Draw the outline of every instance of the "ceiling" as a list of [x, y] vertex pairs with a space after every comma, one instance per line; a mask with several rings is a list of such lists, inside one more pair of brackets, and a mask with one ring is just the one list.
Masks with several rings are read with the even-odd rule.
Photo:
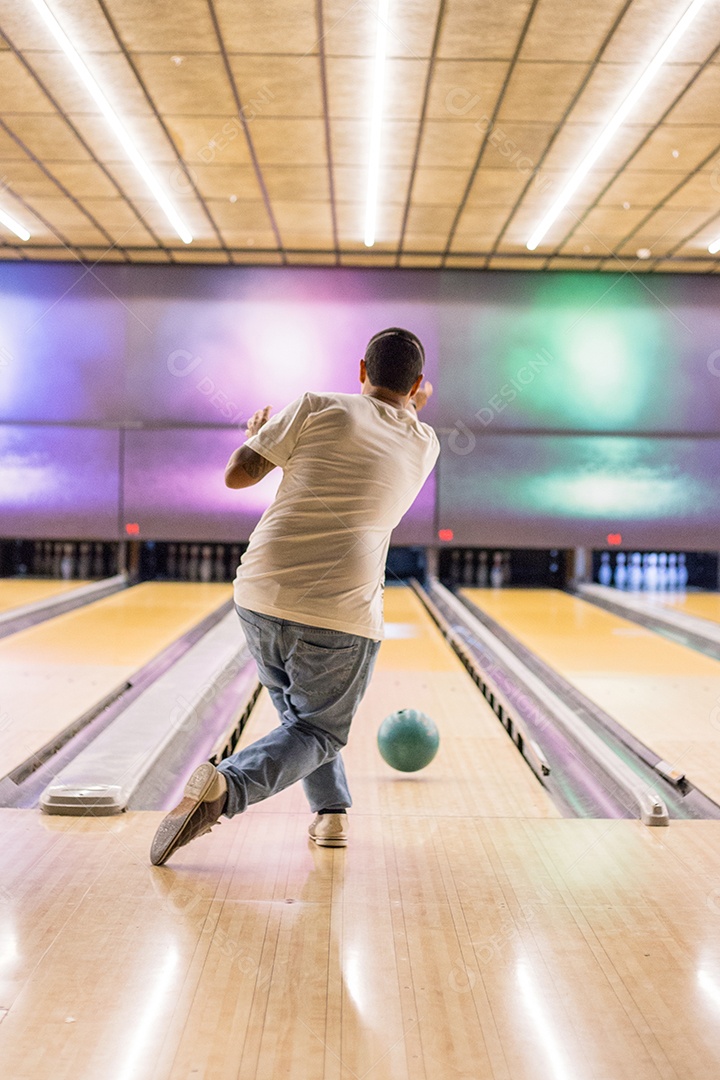
[[536, 252], [525, 250], [530, 231], [688, 5], [685, 0], [391, 0], [377, 243], [369, 250], [362, 244], [377, 0], [51, 0], [51, 7], [193, 230], [193, 244], [181, 243], [28, 0], [0, 0], [0, 206], [32, 231], [27, 244], [0, 228], [0, 258], [171, 263], [238, 263], [716, 272], [720, 258], [708, 256], [707, 244], [720, 234], [720, 0], [710, 0]]

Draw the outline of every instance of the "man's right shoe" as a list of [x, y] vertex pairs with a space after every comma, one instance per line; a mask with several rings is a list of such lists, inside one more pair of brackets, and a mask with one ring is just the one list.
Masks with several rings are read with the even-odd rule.
[[310, 838], [319, 846], [330, 847], [347, 847], [347, 814], [321, 814], [317, 813], [308, 830]]
[[201, 765], [194, 771], [185, 788], [183, 799], [162, 821], [154, 837], [151, 848], [151, 862], [157, 866], [163, 865], [173, 852], [197, 837], [209, 832], [218, 822], [227, 802], [227, 792], [214, 799], [207, 797], [216, 785], [217, 769], [209, 762]]

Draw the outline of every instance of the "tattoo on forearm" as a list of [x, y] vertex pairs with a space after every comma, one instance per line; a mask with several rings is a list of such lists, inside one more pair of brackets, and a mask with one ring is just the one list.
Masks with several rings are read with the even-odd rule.
[[238, 464], [242, 466], [247, 474], [254, 479], [260, 479], [274, 467], [273, 463], [248, 447], [242, 447], [238, 456]]

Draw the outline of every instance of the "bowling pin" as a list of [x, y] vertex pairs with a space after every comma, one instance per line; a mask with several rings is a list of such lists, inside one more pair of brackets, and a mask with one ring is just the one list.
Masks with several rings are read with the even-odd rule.
[[60, 577], [62, 554], [63, 556], [63, 545], [56, 542], [53, 549], [52, 574], [53, 577]]
[[169, 544], [167, 551], [166, 570], [166, 576], [171, 579], [175, 579], [177, 575], [177, 546], [174, 544]]
[[676, 591], [678, 587], [678, 578], [677, 555], [672, 553], [668, 556], [667, 579], [667, 587], [669, 591]]
[[642, 588], [643, 580], [643, 573], [640, 553], [635, 552], [631, 556], [629, 573], [628, 578], [629, 588], [634, 591], [638, 591]]
[[610, 564], [610, 555], [607, 551], [606, 552], [601, 553], [601, 561], [598, 573], [598, 580], [600, 584], [607, 587], [611, 585], [612, 579], [612, 568]]
[[69, 544], [65, 544], [63, 550], [60, 563], [60, 575], [63, 580], [70, 580], [73, 575], [74, 560], [73, 557], [73, 545]]
[[686, 590], [689, 576], [686, 563], [686, 555], [682, 553], [678, 555], [678, 567], [677, 572], [678, 588], [682, 591]]
[[488, 559], [487, 552], [481, 551], [480, 553], [476, 579], [478, 588], [486, 588], [488, 585]]
[[206, 544], [201, 551], [201, 557], [199, 565], [199, 575], [200, 581], [207, 583], [211, 581], [213, 568], [212, 559], [212, 548]]
[[179, 578], [182, 580], [186, 580], [188, 573], [188, 546], [185, 544], [181, 544], [179, 548], [178, 571]]
[[460, 553], [459, 549], [452, 549], [450, 556], [450, 574], [451, 584], [456, 586], [460, 581]]
[[214, 577], [216, 581], [221, 582], [226, 580], [226, 575], [224, 553], [224, 547], [221, 545], [217, 545], [215, 551]]
[[648, 591], [657, 591], [658, 584], [657, 561], [658, 558], [656, 553], [649, 553], [647, 567], [645, 578], [645, 586]]
[[238, 545], [233, 545], [230, 550], [230, 570], [231, 580], [234, 580], [238, 568], [240, 563], [240, 549]]
[[667, 566], [668, 558], [666, 553], [659, 553], [658, 558], [657, 585], [659, 591], [665, 591], [668, 586], [668, 568]]
[[614, 575], [614, 583], [616, 588], [622, 590], [627, 587], [628, 573], [625, 553], [619, 552], [616, 558], [616, 563]]
[[470, 549], [465, 550], [464, 559], [463, 582], [466, 585], [472, 585], [474, 580], [474, 552]]
[[191, 545], [189, 551], [190, 551], [190, 555], [188, 563], [188, 574], [189, 580], [194, 581], [198, 580], [199, 568], [199, 545]]
[[500, 588], [503, 584], [503, 574], [502, 553], [496, 551], [493, 555], [493, 564], [490, 573], [490, 583], [493, 588]]

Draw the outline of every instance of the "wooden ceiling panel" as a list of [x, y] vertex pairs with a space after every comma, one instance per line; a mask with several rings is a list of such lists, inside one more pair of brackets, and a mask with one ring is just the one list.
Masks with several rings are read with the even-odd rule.
[[251, 165], [251, 160], [246, 137], [242, 124], [235, 115], [220, 115], [187, 117], [183, 116], [167, 115], [165, 121], [177, 151], [183, 159], [193, 167], [201, 165]]
[[[49, 6], [80, 52], [112, 52], [118, 47], [96, 0], [57, 0]], [[0, 0], [0, 24], [5, 35], [23, 52], [42, 51], [54, 51], [58, 46], [38, 13], [29, 3], [22, 3], [17, 0]]]
[[319, 201], [309, 202], [273, 200], [272, 209], [279, 228], [284, 238], [287, 231], [309, 235], [315, 230], [322, 235], [322, 242], [314, 246], [323, 246], [332, 235], [332, 226], [330, 208], [328, 203]]
[[176, 66], [166, 53], [158, 54], [139, 54], [135, 58], [140, 74], [148, 89], [158, 110], [164, 115], [187, 116], [226, 114], [230, 116], [236, 112], [235, 103], [226, 71], [221, 58], [216, 54], [189, 54], [182, 65]]
[[30, 201], [38, 197], [54, 197], [60, 194], [58, 187], [46, 175], [38, 165], [26, 157], [23, 161], [7, 161], [0, 165], [0, 188], [8, 187], [14, 190]]
[[257, 230], [269, 231], [272, 227], [265, 204], [260, 200], [238, 200], [235, 204], [228, 201], [213, 200], [211, 204], [213, 217], [223, 233], [226, 230], [241, 231], [246, 230], [250, 232]]
[[287, 201], [315, 202], [322, 203], [329, 211], [329, 178], [327, 169], [323, 167], [290, 167], [285, 168], [269, 167], [263, 171], [263, 177], [267, 191], [271, 201], [280, 200]]
[[[369, 57], [374, 54], [377, 34], [377, 24], [376, 20], [377, 0], [360, 3], [353, 0], [324, 0], [324, 47], [328, 57]], [[393, 0], [389, 13], [387, 41], [387, 55], [392, 58], [420, 58], [429, 56], [432, 44], [439, 7], [439, 0]]]
[[[262, 193], [255, 170], [250, 166], [223, 164], [213, 164], [207, 165], [197, 164], [192, 166], [192, 172], [197, 187], [201, 195], [206, 199], [230, 200], [234, 195], [236, 200], [262, 200]], [[183, 180], [178, 177], [175, 184], [179, 189], [187, 190]], [[285, 170], [271, 170], [275, 172], [281, 172]], [[266, 173], [265, 178], [267, 183], [268, 177]]]
[[[674, 194], [668, 198], [665, 204], [668, 209], [704, 209], [709, 214], [720, 206], [720, 167], [716, 166], [712, 171], [702, 171], [691, 178]], [[677, 184], [677, 177], [673, 178]]]
[[652, 207], [662, 200], [678, 182], [678, 175], [672, 172], [648, 171], [632, 171], [626, 168], [600, 198], [601, 205], [623, 206], [627, 201], [632, 208], [636, 206]]
[[475, 162], [482, 140], [482, 134], [472, 121], [447, 123], [440, 121], [426, 121], [423, 131], [418, 164], [423, 168], [464, 168], [469, 171]]
[[117, 196], [117, 190], [113, 183], [98, 165], [91, 161], [75, 162], [54, 161], [49, 164], [50, 171], [55, 178], [73, 193], [72, 194], [81, 201], [88, 197], [111, 198]]
[[574, 95], [588, 71], [588, 64], [565, 62], [520, 62], [515, 66], [498, 117], [499, 122], [510, 120], [548, 122], [561, 120]]
[[[639, 246], [653, 250], [638, 272], [709, 263], [703, 252], [720, 224], [709, 218], [720, 205], [720, 62], [700, 67], [720, 41], [720, 25], [709, 4], [533, 255], [524, 246], [531, 231], [678, 17], [678, 0], [633, 0], [605, 50], [604, 44], [626, 0], [393, 0], [390, 16], [377, 243], [371, 252], [363, 244], [376, 23], [376, 0], [263, 0], [262, 4], [224, 0], [50, 0], [53, 7], [194, 235], [194, 246], [184, 246], [30, 5], [0, 0], [0, 134], [0, 206], [31, 228], [33, 258], [103, 257], [167, 262], [166, 245], [178, 253], [177, 261], [199, 263], [231, 261], [281, 263], [289, 249], [293, 261], [334, 265], [338, 242], [343, 264], [435, 266], [449, 243], [448, 266], [617, 267], [608, 252], [619, 248], [632, 264]], [[0, 229], [7, 250], [21, 254], [24, 246]]]
[[[140, 115], [144, 117], [151, 115], [151, 110], [127, 60], [118, 50], [112, 53], [93, 54], [87, 58], [88, 67], [102, 87], [111, 105], [123, 117]], [[64, 54], [58, 51], [43, 53], [32, 53], [29, 57], [34, 71], [49, 92], [56, 100], [65, 115], [80, 114], [100, 115], [100, 110], [76, 75]], [[47, 98], [48, 105], [44, 111], [56, 111]]]
[[531, 0], [484, 0], [483, 4], [474, 0], [447, 0], [447, 10], [441, 33], [438, 56], [448, 58], [506, 59], [512, 56], [519, 43], [520, 36], [531, 7]]
[[[543, 164], [543, 172], [561, 171], [565, 173], [574, 170], [593, 145], [602, 130], [600, 126], [588, 124], [567, 124], [560, 131]], [[619, 170], [647, 136], [651, 128], [647, 126], [628, 123], [621, 128], [605, 150], [598, 164], [603, 170]], [[646, 170], [652, 166], [645, 165]]]
[[319, 61], [316, 55], [302, 56], [232, 55], [229, 60], [246, 118], [251, 121], [258, 116], [319, 117], [323, 116], [323, 108]]
[[[567, 117], [567, 123], [596, 123], [599, 116], [610, 120], [642, 73], [643, 65], [599, 63], [592, 73], [576, 104]], [[645, 94], [632, 111], [632, 125], [655, 125], [687, 86], [698, 71], [697, 65], [683, 64], [669, 64], [662, 67], [653, 81], [652, 92]]]
[[488, 123], [482, 119], [492, 115], [510, 65], [504, 61], [477, 61], [439, 59], [434, 66], [428, 102], [427, 116], [432, 119], [447, 121], [458, 120]]
[[[634, 0], [602, 59], [614, 63], [638, 62], [646, 64], [650, 61], [678, 21], [688, 4], [678, 4], [676, 0]], [[711, 3], [696, 18], [673, 53], [672, 63], [701, 63], [720, 40], [716, 6]]]
[[[133, 116], [127, 118], [126, 126], [141, 153], [148, 163], [175, 165], [176, 155], [171, 144], [165, 135], [158, 121], [152, 116]], [[91, 148], [96, 157], [107, 163], [115, 161], [127, 162], [127, 156], [119, 141], [108, 127], [101, 115], [76, 114], [68, 117]]]
[[[336, 199], [340, 201], [361, 203], [366, 197], [368, 180], [367, 169], [349, 166], [337, 166], [333, 169]], [[380, 189], [383, 193], [383, 197], [386, 202], [404, 204], [411, 174], [409, 166], [404, 168], [383, 168], [380, 173]]]
[[261, 117], [253, 121], [251, 128], [251, 135], [261, 165], [302, 165], [309, 166], [326, 164], [325, 128], [322, 119], [276, 119]]
[[[373, 63], [366, 58], [329, 58], [327, 64], [329, 112], [332, 119], [353, 119], [365, 121], [368, 115], [368, 103], [372, 98], [373, 74]], [[428, 66], [426, 60], [396, 59], [387, 61], [385, 112], [397, 121], [417, 121], [420, 116]], [[318, 91], [318, 111], [320, 104]]]
[[222, 228], [221, 233], [223, 241], [228, 248], [250, 250], [254, 248], [260, 249], [275, 248], [277, 243], [273, 230], [259, 228], [255, 229], [251, 228], [244, 229]]
[[694, 83], [668, 116], [668, 124], [691, 124], [720, 125], [720, 65], [712, 64], [703, 70]]
[[640, 147], [627, 167], [631, 171], [651, 171], [656, 170], [673, 171], [681, 175], [693, 170], [720, 145], [720, 126], [699, 126], [673, 125], [665, 123], [652, 132], [646, 142]]
[[314, 0], [265, 0], [261, 3], [240, 3], [236, 0], [213, 0], [221, 31], [228, 53], [292, 53], [298, 55], [316, 52], [318, 44], [318, 33]]
[[423, 268], [434, 269], [439, 268], [442, 264], [442, 255], [433, 256], [408, 254], [406, 253], [400, 255], [399, 265], [404, 268]]
[[410, 207], [407, 223], [408, 232], [423, 233], [433, 233], [447, 235], [453, 222], [456, 211], [454, 206], [415, 206]]
[[[332, 120], [330, 125], [334, 164], [339, 165], [360, 167], [364, 173], [367, 168], [370, 127], [369, 122], [357, 120]], [[417, 124], [413, 122], [388, 120], [383, 127], [381, 149], [383, 164], [389, 168], [406, 167], [411, 163], [417, 135]]]
[[468, 178], [467, 169], [445, 168], [420, 168], [416, 170], [413, 188], [413, 203], [421, 205], [448, 205], [457, 206], [464, 192]]
[[594, 0], [574, 0], [573, 4], [564, 0], [541, 0], [536, 9], [521, 52], [521, 58], [525, 60], [592, 61], [623, 6], [625, 0], [603, 0], [602, 4]]
[[64, 119], [57, 115], [47, 116], [27, 116], [19, 117], [3, 113], [3, 118], [11, 129], [17, 133], [33, 155], [47, 163], [57, 160], [73, 162], [86, 162], [90, 160], [90, 155]]
[[0, 54], [0, 84], [2, 88], [2, 97], [1, 106], [3, 115], [9, 113], [51, 114], [55, 111], [49, 99], [13, 52], [3, 51]]
[[132, 52], [152, 52], [179, 55], [190, 53], [214, 51], [217, 47], [217, 40], [206, 0], [174, 0], [170, 3], [147, 2], [149, 0], [105, 0], [111, 16], [127, 48]]

